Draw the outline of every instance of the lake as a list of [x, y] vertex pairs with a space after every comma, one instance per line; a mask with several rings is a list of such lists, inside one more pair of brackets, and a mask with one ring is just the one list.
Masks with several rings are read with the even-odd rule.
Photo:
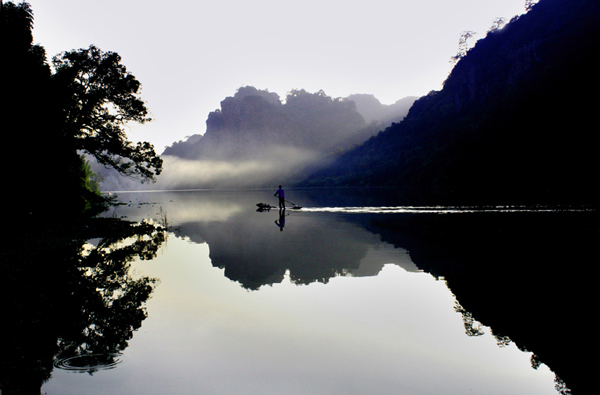
[[[582, 207], [486, 207], [406, 206], [393, 190], [288, 190], [287, 198], [303, 208], [258, 210], [255, 203], [277, 204], [272, 190], [230, 191], [118, 192], [124, 204], [106, 213], [105, 218], [154, 219], [170, 227], [164, 239], [156, 243], [157, 250], [132, 260], [126, 278], [156, 278], [142, 317], [139, 309], [126, 310], [140, 321], [119, 339], [120, 351], [88, 363], [75, 354], [54, 355], [49, 379], [40, 387], [43, 394], [450, 394], [555, 394], [566, 385], [574, 391], [584, 385], [586, 364], [581, 359], [589, 340], [572, 325], [592, 310], [592, 279], [586, 277], [586, 254], [598, 249], [596, 211]], [[102, 331], [99, 324], [88, 325], [101, 339], [110, 336], [113, 317], [108, 317]], [[114, 244], [126, 248], [142, 238], [129, 237]], [[100, 242], [92, 238], [81, 253], [89, 254]], [[92, 265], [83, 274], [94, 277]], [[113, 295], [107, 285], [102, 295]]]

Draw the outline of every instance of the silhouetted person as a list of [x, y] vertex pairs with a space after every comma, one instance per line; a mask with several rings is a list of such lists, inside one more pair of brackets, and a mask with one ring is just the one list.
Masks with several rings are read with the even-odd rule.
[[281, 209], [285, 209], [285, 195], [284, 190], [283, 190], [281, 185], [279, 185], [279, 188], [274, 195], [275, 197], [276, 195], [279, 199], [279, 208]]
[[279, 210], [279, 220], [276, 220], [275, 223], [280, 229], [282, 232], [285, 225], [285, 208]]

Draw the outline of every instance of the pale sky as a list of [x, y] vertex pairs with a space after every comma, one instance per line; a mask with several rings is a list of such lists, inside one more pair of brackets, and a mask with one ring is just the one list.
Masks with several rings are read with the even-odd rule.
[[298, 1], [274, 0], [224, 0], [214, 1], [176, 0], [171, 2], [151, 0], [29, 0], [34, 13], [34, 41], [45, 47], [49, 58], [62, 51], [89, 47], [92, 43], [104, 51], [114, 51], [121, 55], [123, 64], [142, 84], [142, 99], [146, 101], [154, 122], [131, 129], [129, 136], [132, 141], [151, 141], [159, 154], [167, 145], [196, 133], [205, 133], [207, 115], [220, 107], [220, 101], [234, 94], [239, 87], [248, 85], [278, 93], [282, 99], [293, 89], [304, 89], [311, 93], [322, 89], [331, 97], [345, 97], [354, 93], [371, 93], [386, 105], [407, 96], [422, 96], [433, 90], [439, 90], [451, 69], [450, 57], [457, 53], [459, 35], [464, 31], [477, 31], [476, 39], [483, 38], [497, 17], [511, 18], [524, 13], [525, 0], [308, 0]]

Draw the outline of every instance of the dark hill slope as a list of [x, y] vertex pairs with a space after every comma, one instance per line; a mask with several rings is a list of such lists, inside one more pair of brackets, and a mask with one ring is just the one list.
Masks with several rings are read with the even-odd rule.
[[600, 58], [600, 5], [594, 0], [541, 0], [529, 13], [514, 19], [501, 30], [487, 35], [457, 63], [440, 92], [433, 92], [415, 102], [405, 120], [388, 128], [356, 149], [343, 156], [331, 167], [314, 175], [305, 185], [416, 186], [427, 188], [430, 194], [442, 198], [454, 198], [459, 201], [524, 203], [528, 201], [588, 202], [594, 199], [594, 180], [597, 168], [594, 124], [598, 102], [599, 80], [596, 75], [596, 60]]

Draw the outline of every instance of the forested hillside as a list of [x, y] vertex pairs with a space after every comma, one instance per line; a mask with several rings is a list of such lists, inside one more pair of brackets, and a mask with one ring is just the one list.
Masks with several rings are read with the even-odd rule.
[[594, 121], [598, 101], [595, 96], [600, 84], [596, 74], [600, 48], [600, 4], [592, 0], [542, 0], [526, 14], [516, 17], [502, 29], [491, 31], [460, 59], [440, 90], [432, 92], [415, 103], [402, 123], [392, 125], [359, 147], [344, 155], [327, 169], [311, 176], [303, 186], [406, 186], [419, 187], [431, 196], [454, 198], [458, 201], [503, 202], [549, 201], [588, 202], [594, 199], [597, 169]]

